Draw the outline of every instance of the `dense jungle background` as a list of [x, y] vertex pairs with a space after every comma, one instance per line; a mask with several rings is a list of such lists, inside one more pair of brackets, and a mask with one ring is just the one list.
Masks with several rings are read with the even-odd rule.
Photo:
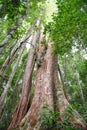
[[0, 130], [87, 130], [87, 0], [0, 0]]

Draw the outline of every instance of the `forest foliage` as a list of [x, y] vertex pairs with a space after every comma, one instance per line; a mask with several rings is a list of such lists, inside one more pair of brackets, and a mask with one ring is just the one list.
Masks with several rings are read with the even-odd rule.
[[[53, 43], [54, 47], [54, 51], [53, 53], [58, 55], [58, 64], [59, 64], [66, 91], [68, 93], [69, 101], [72, 105], [72, 107], [78, 110], [85, 120], [87, 123], [87, 1], [85, 0], [57, 0], [55, 1], [47, 0], [0, 0], [0, 96], [5, 88], [5, 87], [13, 68], [15, 63], [16, 63], [20, 50], [21, 47], [19, 47], [21, 42], [28, 32], [30, 27], [32, 26], [31, 35], [34, 33], [34, 29], [40, 30], [40, 26], [39, 29], [35, 24], [39, 16], [45, 27], [44, 30], [44, 35], [45, 33], [47, 39], [50, 39]], [[2, 112], [0, 116], [0, 130], [6, 130], [8, 127], [12, 119], [12, 115], [19, 100], [21, 93], [21, 88], [23, 80], [27, 58], [29, 51], [30, 41], [28, 42], [26, 46], [24, 53], [23, 53], [15, 74], [12, 81], [11, 86], [9, 90], [5, 100], [4, 105]], [[42, 119], [46, 121], [42, 124], [46, 123], [45, 127], [46, 125], [50, 127], [47, 123], [51, 124], [52, 126], [54, 122], [56, 123], [56, 119], [54, 117], [55, 114], [60, 114], [58, 113], [52, 113], [52, 111], [48, 110], [49, 111], [50, 111], [48, 115], [52, 116], [52, 120], [49, 121], [49, 117], [47, 117], [43, 115]], [[11, 62], [10, 63], [10, 58], [12, 53], [12, 49], [16, 47], [14, 46], [17, 45], [18, 49], [17, 53], [16, 54], [13, 58]], [[8, 40], [7, 44], [2, 47], [1, 47], [5, 38], [9, 36], [9, 35], [12, 37]], [[65, 129], [66, 121], [65, 124], [57, 124], [55, 124], [61, 127], [62, 125]], [[9, 58], [8, 63], [4, 65], [4, 64], [8, 56]], [[36, 70], [34, 70], [33, 75], [33, 80], [36, 74]], [[23, 18], [23, 22], [19, 21]], [[32, 93], [33, 96], [34, 91], [34, 87]], [[7, 68], [8, 64], [10, 66]], [[52, 8], [52, 4], [54, 5]], [[68, 130], [68, 128], [66, 128], [66, 130]], [[14, 33], [11, 32], [14, 31]], [[75, 128], [72, 129], [75, 130]], [[32, 97], [31, 100], [32, 102]]]

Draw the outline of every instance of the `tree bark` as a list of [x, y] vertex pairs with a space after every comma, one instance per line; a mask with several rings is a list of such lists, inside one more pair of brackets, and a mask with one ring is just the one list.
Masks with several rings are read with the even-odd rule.
[[24, 19], [25, 19], [26, 15], [25, 13], [19, 20], [18, 23], [18, 25], [11, 28], [11, 30], [7, 36], [3, 41], [1, 45], [0, 46], [0, 51], [2, 51], [2, 48], [7, 44], [9, 40], [16, 31], [21, 24], [22, 24]]
[[[64, 114], [68, 111], [66, 110], [70, 108], [71, 112], [69, 115], [70, 116], [69, 119], [72, 123], [73, 122], [74, 125], [82, 127], [82, 130], [86, 130], [87, 129], [87, 125], [83, 118], [82, 117], [75, 109], [73, 109], [71, 105], [68, 101], [66, 97], [66, 93], [65, 93], [63, 88], [61, 84], [58, 82], [60, 81], [59, 76], [61, 77], [61, 73], [59, 72], [59, 74], [58, 76], [58, 73], [56, 73], [55, 80], [56, 83], [58, 84], [56, 88], [57, 94], [56, 92], [57, 96], [57, 108], [60, 112], [60, 115]], [[60, 69], [58, 70], [58, 71], [60, 71]]]
[[[27, 111], [30, 97], [31, 91], [31, 82], [30, 84], [31, 80], [32, 74], [34, 68], [36, 56], [37, 43], [37, 39], [39, 31], [35, 31], [33, 38], [32, 45], [30, 49], [30, 52], [29, 52], [26, 66], [24, 78], [22, 88], [22, 92], [20, 100], [18, 105], [14, 113], [12, 121], [8, 129], [9, 130], [13, 130], [13, 128], [18, 127], [19, 124], [25, 115]], [[37, 21], [37, 26], [39, 26], [40, 22], [39, 18]]]
[[0, 80], [0, 85], [1, 85], [4, 79], [5, 75], [6, 75], [9, 68], [15, 58], [15, 57], [17, 54], [22, 45], [27, 42], [28, 39], [30, 38], [33, 27], [33, 25], [32, 25], [29, 30], [27, 34], [23, 37], [21, 41], [16, 43], [12, 50], [10, 54], [7, 58], [2, 66], [1, 70], [0, 71], [0, 77], [1, 75]]
[[[13, 112], [13, 108], [12, 107], [9, 111], [8, 107], [10, 106], [14, 103], [16, 105], [18, 101], [19, 95], [21, 91], [21, 86], [19, 84], [20, 80], [22, 80], [22, 78], [23, 74], [22, 69], [19, 73], [18, 77], [16, 81], [12, 92], [8, 100], [9, 101], [5, 103], [4, 108], [0, 116], [0, 125], [1, 123], [5, 118], [7, 123], [8, 121], [8, 125], [10, 123], [10, 119], [9, 122], [7, 116], [10, 111], [10, 118]], [[8, 129], [6, 128], [5, 128], [6, 130]], [[14, 106], [15, 105], [13, 105], [13, 106]]]
[[[55, 64], [54, 61], [54, 57], [55, 59], [54, 55], [50, 54], [52, 53], [52, 46], [50, 45], [49, 44], [46, 51], [46, 49], [42, 49], [43, 47], [40, 47], [40, 55], [42, 52], [43, 54], [43, 61], [41, 62], [39, 67], [38, 68], [38, 69], [35, 81], [35, 92], [31, 106], [28, 112], [22, 121], [21, 124], [20, 130], [38, 130], [40, 127], [41, 121], [40, 123], [42, 112], [43, 106], [48, 105], [53, 111], [54, 109], [54, 105], [53, 88], [54, 84], [53, 77], [54, 79], [53, 74], [55, 72], [53, 72]], [[44, 54], [43, 52], [44, 50], [45, 52]], [[41, 48], [42, 50], [41, 52]]]
[[9, 78], [5, 88], [0, 98], [0, 114], [2, 110], [4, 104], [5, 98], [9, 89], [11, 85], [11, 83], [15, 74], [17, 68], [21, 59], [22, 55], [24, 51], [25, 47], [26, 44], [23, 44], [23, 45], [20, 52], [17, 60], [14, 66], [11, 74]]
[[[22, 92], [22, 94], [24, 93], [24, 96], [21, 100], [21, 105], [22, 103], [21, 109], [19, 105], [19, 107], [16, 119], [15, 118], [15, 112], [14, 115], [13, 121], [12, 123], [8, 129], [9, 130], [13, 130], [14, 126], [18, 126], [16, 124], [18, 123], [19, 124], [21, 120], [21, 124], [18, 127], [18, 130], [40, 130], [41, 124], [41, 118], [42, 114], [43, 106], [47, 105], [54, 111], [56, 107], [56, 110], [60, 111], [60, 115], [64, 114], [70, 106], [72, 108], [68, 101], [67, 100], [65, 96], [62, 87], [61, 89], [60, 81], [58, 73], [57, 56], [52, 54], [53, 50], [53, 46], [51, 44], [47, 44], [49, 45], [45, 47], [40, 45], [39, 47], [38, 54], [39, 59], [41, 59], [41, 60], [38, 66], [37, 64], [38, 69], [35, 81], [35, 91], [31, 106], [30, 107], [27, 113], [25, 112], [26, 115], [21, 118], [20, 120], [19, 116], [20, 117], [21, 110], [23, 112], [26, 110], [22, 108], [25, 108], [27, 103], [29, 99], [28, 97], [27, 100], [25, 98], [26, 93], [24, 92]], [[86, 130], [86, 124], [82, 117], [81, 117], [77, 111], [72, 109], [70, 115], [69, 119], [74, 125], [78, 125], [82, 127], [83, 130]], [[31, 93], [27, 93], [29, 97], [30, 94]], [[24, 86], [25, 90], [24, 91], [27, 89]], [[26, 80], [24, 77], [24, 81]], [[25, 75], [27, 73], [26, 71]], [[56, 102], [56, 106], [55, 104]], [[15, 119], [15, 123], [14, 121]], [[26, 105], [25, 103], [26, 102]], [[20, 106], [20, 103], [19, 104]]]
[[69, 101], [69, 100], [66, 90], [64, 82], [60, 68], [59, 64], [58, 63], [58, 71], [60, 76], [61, 86], [61, 87], [63, 91], [64, 95], [68, 101]]

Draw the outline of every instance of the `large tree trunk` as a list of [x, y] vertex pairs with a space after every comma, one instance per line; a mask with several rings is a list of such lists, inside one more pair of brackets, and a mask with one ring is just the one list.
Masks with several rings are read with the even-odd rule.
[[38, 130], [40, 127], [41, 122], [40, 121], [42, 113], [43, 106], [47, 105], [52, 109], [54, 110], [54, 104], [53, 89], [54, 84], [53, 77], [54, 79], [53, 73], [55, 72], [53, 72], [55, 64], [54, 61], [55, 56], [53, 55], [51, 55], [52, 50], [52, 46], [51, 45], [47, 45], [49, 46], [44, 48], [43, 47], [39, 47], [40, 51], [40, 55], [42, 59], [43, 56], [43, 60], [38, 66], [37, 64], [38, 68], [38, 69], [35, 81], [35, 92], [31, 106], [28, 112], [24, 118], [21, 123], [21, 125], [20, 129], [22, 130], [26, 129], [24, 130]]
[[[40, 130], [41, 124], [41, 118], [43, 107], [43, 106], [48, 105], [51, 109], [60, 111], [60, 115], [64, 114], [67, 111], [68, 107], [71, 107], [64, 94], [64, 91], [59, 82], [60, 81], [58, 73], [57, 56], [52, 53], [53, 51], [53, 46], [50, 44], [49, 44], [45, 46], [39, 45], [38, 56], [38, 61], [39, 61], [37, 65], [37, 73], [35, 81], [35, 91], [34, 95], [30, 108], [25, 107], [28, 105], [30, 93], [30, 87], [32, 86], [28, 86], [30, 82], [29, 83], [30, 79], [29, 77], [29, 81], [27, 77], [24, 78], [23, 89], [21, 99], [18, 106], [16, 111], [14, 114], [13, 119], [9, 128], [7, 129], [9, 130], [13, 130], [13, 128], [18, 126], [18, 129], [23, 130]], [[77, 111], [72, 109], [72, 113], [69, 118], [74, 124], [79, 125], [81, 126], [83, 130], [86, 130], [86, 124], [82, 117], [79, 115]], [[26, 76], [31, 74], [32, 72], [31, 68], [33, 69], [32, 67], [28, 69], [26, 69], [25, 74]], [[31, 73], [28, 73], [27, 75], [27, 70], [31, 69]], [[30, 59], [33, 60], [31, 63], [34, 61], [34, 58]], [[25, 110], [28, 109], [28, 112]], [[17, 125], [20, 123], [20, 126]], [[28, 64], [30, 65], [30, 61]], [[61, 74], [60, 77], [61, 79]], [[28, 81], [27, 83], [25, 82]], [[56, 102], [56, 106], [55, 104]], [[21, 121], [21, 123], [19, 122]]]
[[[23, 82], [22, 91], [21, 97], [18, 105], [14, 113], [12, 121], [8, 129], [8, 130], [12, 130], [13, 128], [18, 127], [18, 126], [20, 122], [23, 118], [25, 115], [27, 111], [30, 97], [31, 91], [31, 83], [32, 73], [34, 68], [36, 56], [37, 43], [37, 39], [39, 31], [35, 31], [34, 34], [31, 48], [30, 49], [27, 61], [25, 72], [24, 78]], [[40, 22], [40, 20], [37, 20], [37, 26], [39, 26]]]
[[[29, 110], [28, 111], [26, 115], [22, 121], [20, 125], [20, 130], [40, 130], [41, 120], [42, 110], [44, 105], [47, 105], [54, 110], [55, 110], [54, 108], [59, 111], [60, 111], [60, 115], [64, 114], [67, 111], [68, 107], [72, 107], [71, 106], [67, 100], [64, 94], [64, 91], [62, 87], [61, 89], [61, 85], [59, 85], [58, 73], [57, 56], [52, 54], [53, 48], [51, 45], [48, 45], [47, 52], [45, 49], [45, 53], [41, 52], [44, 54], [42, 60], [43, 58], [43, 60], [38, 67], [39, 67], [37, 73], [35, 83], [35, 92], [33, 100]], [[73, 122], [74, 125], [78, 125], [82, 127], [83, 130], [86, 130], [86, 124], [82, 117], [81, 117], [77, 111], [72, 109], [72, 113], [69, 118], [69, 120]], [[56, 102], [56, 107], [55, 105]]]
[[20, 52], [17, 60], [14, 66], [11, 74], [9, 78], [5, 88], [0, 98], [0, 113], [1, 113], [5, 99], [6, 96], [9, 89], [11, 85], [11, 83], [15, 74], [17, 68], [21, 59], [22, 55], [24, 51], [25, 47], [26, 44], [23, 44]]

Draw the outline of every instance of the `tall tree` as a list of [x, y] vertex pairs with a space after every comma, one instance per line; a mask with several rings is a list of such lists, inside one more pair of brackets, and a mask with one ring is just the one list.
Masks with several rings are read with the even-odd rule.
[[[84, 4], [83, 0], [79, 0], [75, 1], [72, 0], [67, 2], [67, 0], [61, 1], [63, 0], [57, 0], [57, 2], [58, 12], [54, 13], [53, 17], [51, 22], [46, 25], [46, 22], [50, 20], [48, 16], [46, 21], [45, 16], [46, 18], [46, 12], [45, 10], [47, 6], [47, 0], [44, 5], [43, 1], [35, 0], [37, 1], [28, 0], [30, 1], [23, 0], [22, 2], [26, 3], [31, 5], [30, 12], [30, 13], [25, 21], [24, 28], [28, 26], [33, 24], [36, 19], [37, 23], [34, 28], [32, 28], [31, 36], [32, 42], [30, 43], [30, 39], [25, 40], [31, 44], [30, 47], [28, 56], [26, 60], [27, 60], [23, 82], [22, 87], [22, 91], [20, 97], [19, 103], [17, 104], [16, 108], [12, 117], [12, 120], [8, 128], [8, 130], [18, 129], [21, 130], [38, 130], [42, 129], [41, 123], [42, 121], [41, 117], [42, 115], [43, 108], [46, 104], [53, 112], [57, 112], [56, 111], [60, 113], [60, 119], [62, 124], [64, 122], [63, 115], [67, 113], [68, 109], [69, 111], [69, 115], [67, 119], [68, 120], [73, 123], [71, 124], [77, 126], [78, 126], [83, 129], [81, 130], [85, 130], [87, 129], [87, 125], [82, 116], [74, 109], [72, 107], [68, 100], [66, 88], [65, 88], [63, 80], [63, 76], [61, 72], [61, 70], [58, 65], [58, 55], [56, 54], [61, 54], [62, 56], [65, 52], [69, 52], [74, 44], [78, 44], [78, 43], [81, 39], [85, 46], [87, 45], [83, 42], [86, 40], [85, 31], [86, 33], [86, 27], [85, 30], [86, 24], [82, 24], [87, 22], [87, 19], [85, 18], [86, 14], [86, 10], [84, 8]], [[14, 53], [14, 49], [13, 49], [11, 57], [11, 59], [13, 59]], [[34, 76], [35, 80], [35, 81], [33, 85], [32, 84], [32, 80]], [[21, 28], [21, 33], [20, 33], [20, 29], [18, 33], [22, 36], [21, 34], [23, 32]], [[66, 74], [67, 65], [65, 68], [65, 72]], [[13, 77], [13, 73], [11, 73], [11, 77]], [[15, 33], [10, 34], [14, 36]], [[33, 99], [32, 96], [32, 91], [33, 93]], [[42, 26], [43, 23], [43, 28]], [[45, 31], [44, 29], [45, 26]], [[17, 43], [16, 46], [17, 48]]]
[[24, 51], [25, 47], [26, 44], [23, 44], [20, 52], [17, 60], [14, 66], [11, 74], [9, 78], [5, 88], [0, 98], [0, 113], [1, 113], [3, 105], [4, 105], [5, 98], [9, 89], [11, 85], [11, 83], [15, 74], [17, 68], [21, 59], [22, 55]]
[[[42, 109], [44, 105], [47, 105], [54, 110], [55, 106], [54, 102], [57, 102], [56, 103], [57, 107], [56, 109], [60, 111], [61, 115], [62, 114], [67, 110], [67, 108], [71, 106], [65, 97], [63, 90], [59, 84], [58, 74], [57, 73], [58, 69], [57, 64], [57, 55], [54, 55], [52, 54], [53, 50], [53, 46], [50, 44], [49, 43], [46, 49], [45, 48], [45, 53], [43, 53], [43, 60], [40, 65], [37, 72], [35, 83], [35, 92], [32, 103], [26, 115], [22, 121], [21, 123], [20, 130], [27, 129], [31, 130], [36, 129], [34, 130], [39, 130], [41, 126], [41, 117]], [[70, 117], [69, 120], [72, 120], [73, 123], [77, 125], [77, 124], [81, 126], [83, 130], [87, 129], [86, 128], [86, 124], [82, 117], [78, 114], [78, 112], [72, 109], [72, 112]], [[55, 99], [54, 95], [57, 94], [57, 100], [55, 101]], [[57, 92], [56, 94], [55, 92], [55, 88]]]
[[[35, 30], [32, 42], [31, 49], [30, 49], [27, 61], [25, 72], [23, 84], [22, 88], [22, 92], [20, 100], [18, 105], [14, 114], [13, 119], [8, 129], [10, 130], [13, 129], [13, 128], [18, 126], [20, 122], [23, 118], [25, 115], [27, 111], [30, 99], [31, 87], [32, 76], [32, 72], [34, 68], [36, 55], [35, 52], [36, 54], [37, 44], [37, 38], [39, 31], [40, 30], [36, 31]], [[40, 22], [39, 18], [37, 21], [37, 27], [39, 26]]]

